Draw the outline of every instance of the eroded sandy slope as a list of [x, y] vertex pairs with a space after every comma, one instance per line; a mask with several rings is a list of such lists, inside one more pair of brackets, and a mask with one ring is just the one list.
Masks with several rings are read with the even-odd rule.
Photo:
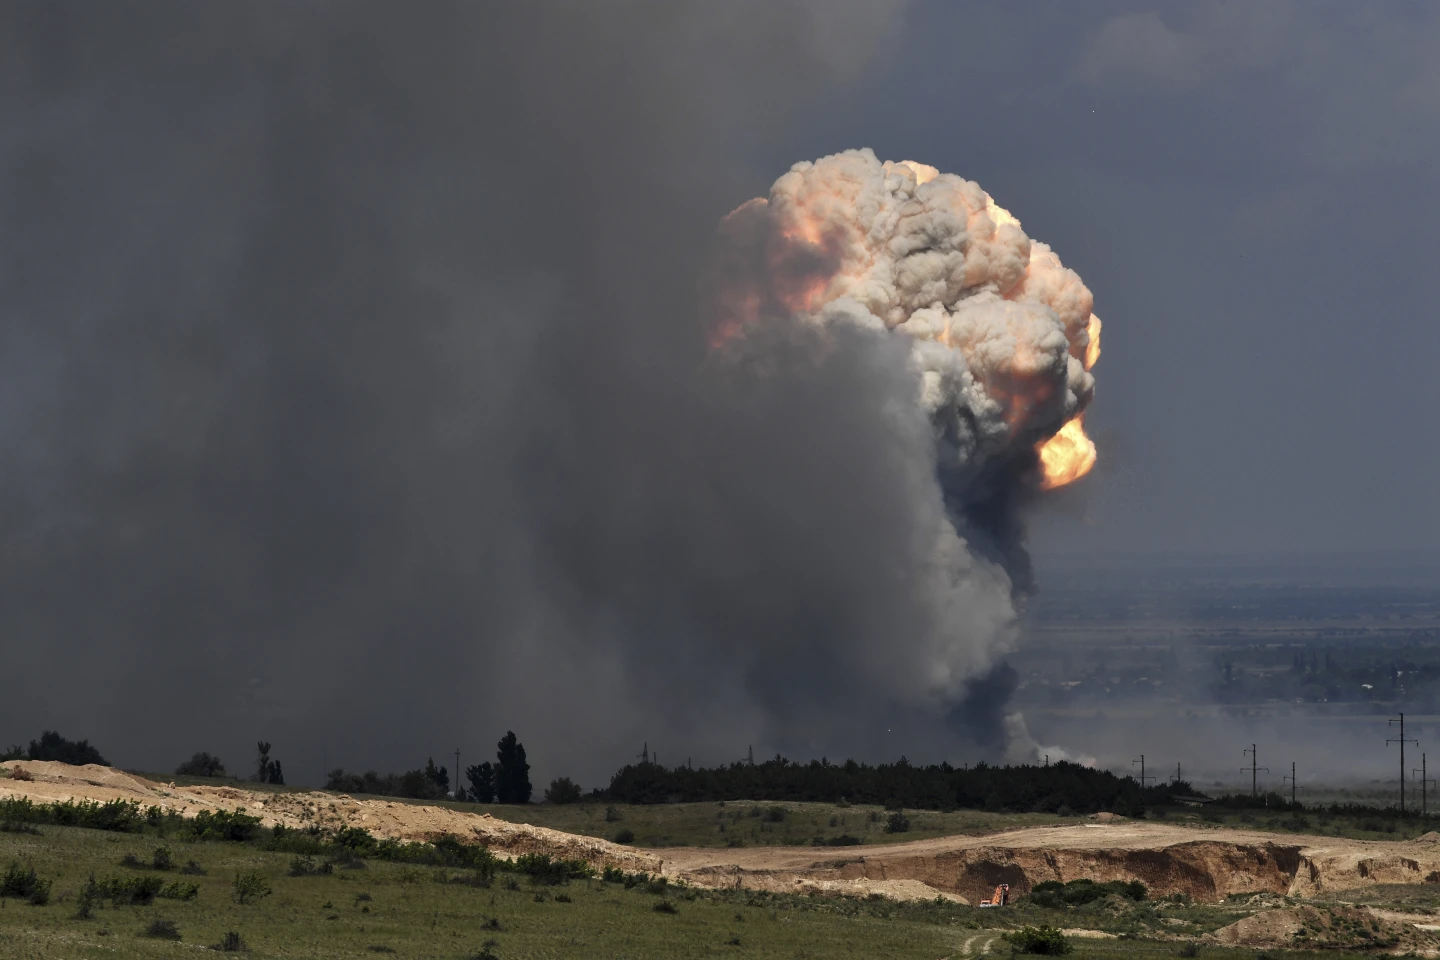
[[1043, 880], [1142, 880], [1156, 896], [1182, 892], [1198, 900], [1219, 900], [1232, 893], [1266, 892], [1302, 896], [1381, 883], [1440, 883], [1440, 835], [1430, 834], [1412, 841], [1365, 841], [1223, 829], [1204, 829], [1143, 821], [1109, 820], [1072, 825], [1023, 829], [980, 837], [958, 836], [879, 846], [840, 848], [671, 848], [646, 853], [600, 840], [438, 807], [311, 792], [276, 793], [210, 786], [186, 787], [148, 780], [105, 767], [19, 762], [34, 780], [0, 779], [0, 796], [20, 794], [39, 800], [124, 799], [195, 814], [202, 810], [243, 808], [272, 826], [360, 826], [383, 838], [426, 839], [448, 832], [483, 843], [507, 855], [537, 851], [635, 871], [658, 872], [705, 886], [884, 894], [900, 898], [950, 897], [975, 902], [1004, 882], [1021, 894]]

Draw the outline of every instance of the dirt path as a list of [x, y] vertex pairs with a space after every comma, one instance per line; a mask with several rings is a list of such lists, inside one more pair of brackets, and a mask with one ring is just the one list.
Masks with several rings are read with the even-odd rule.
[[704, 886], [864, 895], [878, 893], [899, 899], [932, 899], [939, 896], [961, 902], [978, 902], [1002, 882], [1021, 895], [1043, 880], [1141, 880], [1157, 895], [1184, 893], [1198, 900], [1217, 901], [1233, 893], [1275, 893], [1301, 897], [1376, 884], [1440, 883], [1440, 833], [1406, 841], [1370, 841], [1183, 826], [1102, 816], [1081, 824], [1021, 829], [987, 836], [958, 836], [849, 848], [670, 848], [646, 852], [591, 838], [444, 808], [315, 792], [266, 792], [214, 786], [182, 786], [149, 780], [104, 767], [22, 762], [9, 765], [27, 771], [32, 780], [14, 780], [0, 765], [0, 796], [21, 795], [44, 801], [71, 799], [130, 800], [194, 815], [200, 811], [241, 808], [273, 826], [360, 826], [381, 837], [415, 840], [451, 833], [486, 844], [506, 855], [536, 852], [663, 875]]

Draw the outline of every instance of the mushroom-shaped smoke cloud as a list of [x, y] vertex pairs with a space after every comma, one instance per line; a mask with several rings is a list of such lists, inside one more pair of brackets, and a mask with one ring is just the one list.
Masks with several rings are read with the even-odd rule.
[[[977, 579], [991, 578], [998, 563], [1022, 594], [1030, 578], [1017, 511], [1023, 498], [1079, 479], [1094, 466], [1097, 451], [1083, 430], [1083, 415], [1093, 396], [1101, 325], [1088, 287], [1044, 244], [1027, 237], [1018, 221], [975, 183], [912, 161], [882, 162], [867, 148], [797, 164], [773, 184], [768, 197], [749, 201], [727, 216], [721, 226], [713, 294], [713, 340], [722, 352], [744, 352], [746, 340], [770, 318], [798, 317], [822, 328], [870, 331], [877, 344], [906, 343], [918, 383], [916, 402], [928, 421], [934, 441], [929, 449], [945, 509], [936, 561], [941, 607], [970, 608]], [[993, 664], [1009, 645], [1013, 631], [1010, 624], [977, 641], [973, 628], [952, 646], [942, 641], [931, 645], [938, 658], [929, 673], [953, 689], [959, 680], [974, 688], [976, 663]]]

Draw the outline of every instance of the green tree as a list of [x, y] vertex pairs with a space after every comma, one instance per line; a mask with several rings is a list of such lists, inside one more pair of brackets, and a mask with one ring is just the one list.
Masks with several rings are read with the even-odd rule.
[[442, 796], [449, 792], [449, 778], [447, 768], [443, 766], [437, 768], [433, 762], [433, 758], [427, 758], [427, 764], [424, 772], [427, 779], [431, 781], [439, 790]]
[[283, 774], [280, 762], [269, 758], [271, 746], [269, 742], [262, 741], [257, 743], [258, 754], [257, 771], [253, 779], [258, 782], [282, 785], [284, 784]]
[[524, 748], [511, 730], [497, 743], [496, 794], [499, 803], [524, 804], [530, 802], [533, 791], [529, 778], [529, 766]]
[[38, 741], [34, 740], [30, 741], [27, 759], [34, 761], [56, 761], [74, 765], [95, 764], [105, 766], [109, 765], [100, 753], [85, 740], [76, 742], [68, 740], [54, 731], [44, 731]]
[[188, 760], [179, 765], [175, 772], [179, 775], [214, 777], [224, 777], [226, 773], [225, 767], [218, 757], [211, 755], [207, 752], [197, 752]]
[[582, 794], [582, 788], [567, 777], [562, 777], [553, 780], [545, 794], [545, 799], [549, 802], [555, 804], [572, 804], [580, 801]]
[[479, 765], [469, 766], [466, 771], [466, 776], [471, 786], [469, 793], [472, 802], [481, 803], [491, 803], [495, 801], [495, 771], [492, 763], [486, 762]]

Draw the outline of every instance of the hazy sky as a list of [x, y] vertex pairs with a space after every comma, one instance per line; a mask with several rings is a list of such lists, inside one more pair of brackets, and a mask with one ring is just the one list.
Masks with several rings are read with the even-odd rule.
[[[462, 746], [472, 761], [514, 726], [542, 775], [567, 772], [591, 784], [660, 730], [699, 762], [738, 758], [747, 746], [891, 756], [890, 717], [920, 718], [914, 742], [953, 744], [955, 677], [980, 677], [1008, 636], [972, 602], [947, 609], [925, 593], [938, 501], [933, 466], [882, 412], [915, 401], [904, 351], [777, 326], [769, 380], [717, 374], [694, 301], [718, 219], [799, 161], [859, 146], [975, 179], [1086, 279], [1106, 327], [1090, 426], [1102, 460], [1086, 483], [1046, 498], [1028, 521], [1038, 551], [1097, 558], [1135, 553], [1428, 549], [1440, 531], [1432, 488], [1440, 463], [1429, 420], [1440, 399], [1430, 263], [1440, 242], [1433, 166], [1440, 118], [1440, 7], [1397, 3], [918, 3], [836, 0], [195, 4], [15, 3], [0, 11], [0, 629], [15, 684], [0, 699], [0, 738], [27, 739], [48, 726], [93, 739], [123, 764], [163, 769], [202, 748], [238, 763], [258, 738], [313, 783], [324, 764], [399, 769]], [[1003, 684], [990, 685], [985, 718], [955, 720], [978, 741], [1005, 703]], [[938, 674], [953, 682], [938, 705], [927, 682]]]
[[769, 165], [853, 145], [870, 145], [883, 157], [918, 159], [976, 180], [1085, 278], [1106, 324], [1095, 406], [1087, 422], [1100, 445], [1100, 464], [1086, 485], [1030, 526], [1039, 551], [1268, 551], [1430, 549], [1440, 537], [1440, 449], [1432, 419], [1440, 405], [1435, 267], [1440, 241], [1440, 194], [1433, 162], [1440, 144], [1440, 7], [1409, 3], [1243, 3], [921, 3], [911, 7], [898, 51], [860, 89], [762, 157]]

